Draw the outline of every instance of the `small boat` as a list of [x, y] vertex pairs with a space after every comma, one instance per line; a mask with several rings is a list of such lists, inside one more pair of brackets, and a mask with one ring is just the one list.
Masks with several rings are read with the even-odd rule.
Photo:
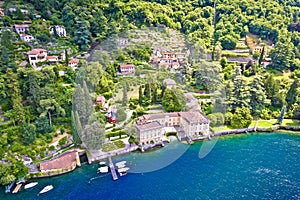
[[98, 174], [99, 172], [102, 173], [108, 173], [108, 166], [102, 166], [104, 167], [99, 167], [98, 170]]
[[106, 165], [106, 162], [104, 161], [103, 161], [99, 162], [99, 164], [100, 166], [105, 165]]
[[21, 188], [22, 184], [23, 183], [21, 183], [17, 184], [17, 185], [13, 191], [12, 193], [14, 194], [18, 193]]
[[53, 189], [54, 187], [51, 185], [49, 185], [45, 187], [38, 193], [41, 194], [42, 194], [47, 192]]
[[33, 183], [26, 184], [24, 187], [24, 189], [28, 189], [33, 187], [37, 185], [39, 183], [37, 182], [31, 182]]
[[115, 164], [118, 168], [122, 168], [122, 166], [125, 166], [126, 162], [127, 161], [120, 161], [122, 162], [118, 162]]
[[127, 175], [129, 168], [127, 167], [123, 168], [118, 169], [118, 171], [120, 175], [120, 176], [124, 176]]
[[6, 193], [10, 193], [13, 186], [15, 185], [16, 181], [15, 180], [13, 181], [8, 185], [4, 188], [7, 189], [5, 191]]

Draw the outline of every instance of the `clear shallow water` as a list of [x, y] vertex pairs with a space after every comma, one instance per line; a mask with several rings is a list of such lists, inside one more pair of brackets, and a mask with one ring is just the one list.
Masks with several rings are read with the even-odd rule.
[[[97, 165], [85, 165], [71, 173], [61, 176], [38, 180], [39, 184], [30, 191], [22, 191], [15, 195], [11, 194], [4, 194], [4, 190], [0, 190], [0, 199], [76, 199], [182, 199], [300, 199], [300, 135], [276, 133], [261, 134], [224, 137], [219, 140], [213, 149], [206, 157], [199, 159], [198, 154], [202, 143], [198, 142], [186, 149], [186, 145], [174, 142], [163, 148], [141, 154], [135, 153], [113, 159], [115, 161], [126, 160], [133, 171], [140, 170], [150, 171], [155, 168], [159, 168], [158, 162], [165, 164], [171, 162], [174, 157], [185, 151], [185, 153], [168, 166], [152, 172], [144, 173], [131, 173], [115, 182], [112, 179], [110, 174], [97, 176]], [[55, 188], [47, 193], [37, 196], [39, 191], [48, 184], [52, 184]]]

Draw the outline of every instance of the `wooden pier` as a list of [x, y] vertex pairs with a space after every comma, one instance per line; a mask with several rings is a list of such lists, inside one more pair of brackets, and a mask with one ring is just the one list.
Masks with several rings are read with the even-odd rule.
[[118, 178], [115, 168], [115, 167], [112, 161], [111, 156], [108, 157], [108, 158], [110, 170], [111, 170], [112, 177], [114, 181], [119, 179]]

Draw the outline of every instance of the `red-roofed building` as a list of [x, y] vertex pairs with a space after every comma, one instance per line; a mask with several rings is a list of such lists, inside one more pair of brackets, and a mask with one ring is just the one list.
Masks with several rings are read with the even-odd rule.
[[16, 31], [19, 35], [21, 33], [25, 33], [25, 31], [29, 31], [29, 25], [25, 24], [21, 24], [23, 25], [14, 25], [15, 32]]
[[46, 56], [46, 60], [50, 62], [50, 64], [54, 64], [59, 61], [58, 56]]
[[36, 67], [36, 63], [39, 62], [41, 62], [46, 61], [47, 55], [47, 50], [43, 49], [32, 49], [31, 51], [27, 52], [30, 64], [32, 65], [30, 66]]
[[98, 96], [96, 100], [96, 103], [102, 104], [101, 105], [103, 108], [105, 104], [105, 97], [103, 96]]
[[70, 68], [71, 66], [74, 71], [76, 69], [79, 62], [79, 59], [72, 59], [68, 62], [68, 65]]
[[120, 64], [119, 69], [119, 74], [123, 75], [124, 76], [134, 76], [135, 70], [135, 66], [132, 64]]
[[20, 35], [20, 39], [25, 42], [29, 42], [35, 39], [34, 38], [32, 35], [28, 35], [28, 34], [21, 33]]

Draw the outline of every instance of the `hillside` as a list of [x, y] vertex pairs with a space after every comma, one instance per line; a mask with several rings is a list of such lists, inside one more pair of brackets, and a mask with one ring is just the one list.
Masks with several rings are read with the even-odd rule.
[[[136, 0], [42, 0], [0, 1], [1, 34], [0, 41], [0, 120], [0, 184], [5, 185], [16, 179], [28, 174], [28, 166], [24, 165], [23, 159], [31, 159], [35, 169], [39, 163], [76, 146], [87, 150], [101, 148], [102, 142], [107, 142], [110, 138], [124, 135], [132, 142], [136, 141], [134, 132], [124, 131], [124, 127], [133, 123], [123, 124], [126, 117], [133, 122], [139, 116], [151, 110], [168, 112], [188, 110], [185, 94], [189, 94], [199, 99], [195, 102], [209, 118], [211, 127], [218, 129], [240, 128], [248, 127], [254, 119], [270, 120], [280, 124], [284, 117], [296, 120], [300, 120], [300, 35], [299, 31], [300, 3], [295, 0], [218, 0], [214, 9], [214, 1], [210, 0]], [[177, 88], [166, 86], [166, 79]], [[128, 71], [122, 74], [121, 65]], [[102, 105], [97, 101], [98, 97], [103, 100]], [[120, 127], [116, 126], [110, 123], [117, 123]]]

